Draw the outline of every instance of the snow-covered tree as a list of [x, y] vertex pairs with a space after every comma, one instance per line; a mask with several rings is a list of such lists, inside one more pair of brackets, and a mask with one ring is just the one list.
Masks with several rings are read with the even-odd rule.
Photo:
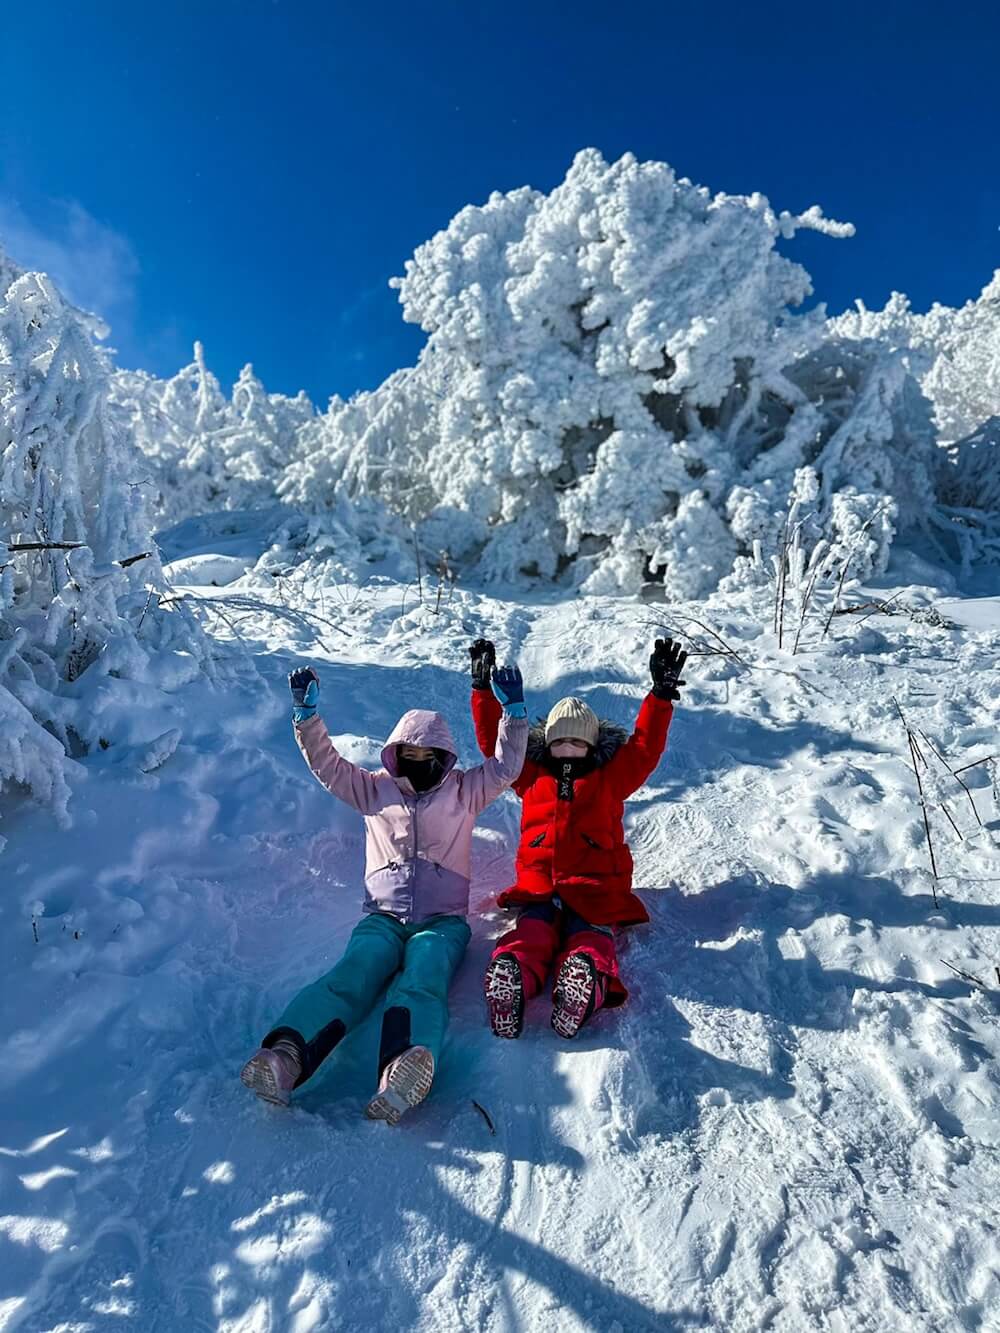
[[220, 506], [220, 498], [223, 492], [221, 459], [209, 443], [224, 423], [227, 403], [215, 376], [207, 369], [201, 343], [195, 343], [193, 362], [165, 381], [143, 371], [115, 371], [111, 379], [111, 395], [144, 459], [148, 501], [160, 524], [165, 524]]
[[269, 394], [253, 371], [252, 365], [246, 364], [241, 371], [226, 412], [227, 423], [218, 435], [224, 468], [227, 503], [228, 507], [248, 507], [272, 501], [294, 450], [297, 433], [316, 415], [313, 407], [303, 390], [293, 398], [279, 394]]
[[161, 575], [143, 500], [142, 463], [108, 398], [109, 362], [85, 325], [44, 274], [24, 273], [13, 280], [0, 303], [0, 568], [0, 787], [15, 781], [64, 810], [66, 797], [65, 757], [133, 735], [134, 696], [129, 682], [143, 681], [156, 650], [194, 645], [188, 622], [159, 608], [155, 593]]
[[0, 244], [0, 297], [4, 296], [9, 288], [16, 279], [22, 275], [23, 271], [5, 252]]
[[297, 432], [311, 421], [315, 411], [304, 392], [294, 397], [268, 393], [249, 365], [245, 366], [229, 400], [208, 368], [201, 343], [195, 343], [193, 362], [165, 381], [143, 372], [117, 371], [112, 378], [112, 395], [126, 418], [147, 463], [152, 508], [159, 522], [164, 525], [196, 513], [273, 503], [285, 469], [293, 453]]
[[938, 442], [945, 447], [931, 451], [934, 497], [929, 497], [924, 486], [919, 497], [932, 538], [950, 554], [959, 554], [964, 564], [1000, 557], [1000, 435], [995, 424], [1000, 418], [1000, 269], [977, 299], [956, 310], [936, 304], [925, 314], [914, 314], [906, 297], [895, 292], [882, 311], [869, 311], [859, 302], [856, 310], [829, 322], [833, 344], [842, 350], [851, 339], [905, 359], [930, 406]]
[[919, 377], [922, 389], [931, 402], [940, 440], [948, 445], [972, 433], [991, 417], [1000, 416], [1000, 269], [978, 298], [957, 309], [935, 304], [925, 315], [913, 312], [907, 297], [895, 292], [882, 311], [870, 311], [859, 301], [856, 309], [830, 322], [834, 336], [874, 340], [913, 352], [919, 359]]
[[[316, 508], [340, 491], [375, 494], [406, 517], [448, 532], [451, 552], [489, 578], [563, 577], [594, 591], [633, 590], [652, 579], [673, 596], [701, 596], [759, 541], [775, 541], [797, 472], [808, 467], [816, 473], [818, 523], [834, 546], [848, 542], [854, 525], [882, 503], [904, 527], [924, 526], [934, 498], [934, 438], [929, 409], [916, 378], [911, 347], [889, 347], [883, 338], [829, 332], [823, 309], [794, 313], [811, 290], [807, 272], [778, 252], [778, 244], [806, 227], [839, 238], [853, 228], [826, 220], [816, 206], [797, 216], [775, 212], [763, 196], [712, 195], [659, 163], [640, 163], [629, 154], [611, 165], [592, 149], [578, 155], [564, 182], [548, 195], [524, 188], [461, 211], [447, 229], [419, 248], [398, 285], [405, 320], [421, 325], [429, 339], [417, 366], [347, 403], [334, 399], [327, 414], [300, 433], [293, 474], [281, 486], [284, 497]], [[887, 547], [878, 544], [871, 560], [881, 564]]]

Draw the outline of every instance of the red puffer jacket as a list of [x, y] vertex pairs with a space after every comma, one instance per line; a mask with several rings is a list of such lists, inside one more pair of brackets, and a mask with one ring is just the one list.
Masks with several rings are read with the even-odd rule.
[[[523, 810], [516, 883], [497, 897], [501, 908], [557, 894], [568, 907], [594, 925], [628, 925], [649, 920], [645, 907], [631, 891], [632, 859], [623, 831], [624, 800], [643, 784], [656, 767], [664, 749], [673, 710], [672, 704], [649, 694], [644, 700], [631, 738], [622, 729], [603, 721], [595, 754], [597, 766], [577, 777], [547, 762], [542, 729], [533, 727], [529, 740], [527, 760], [512, 789], [523, 799]], [[473, 689], [471, 698], [477, 741], [483, 754], [493, 754], [501, 708], [491, 690]]]

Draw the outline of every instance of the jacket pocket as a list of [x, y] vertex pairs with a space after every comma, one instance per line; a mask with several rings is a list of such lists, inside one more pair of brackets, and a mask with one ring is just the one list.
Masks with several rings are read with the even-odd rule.
[[615, 844], [610, 838], [603, 837], [599, 840], [586, 833], [581, 832], [581, 838], [590, 848], [598, 851], [609, 852], [613, 851]]
[[546, 835], [544, 831], [539, 834], [528, 843], [528, 846], [532, 848], [536, 848], [543, 845]]

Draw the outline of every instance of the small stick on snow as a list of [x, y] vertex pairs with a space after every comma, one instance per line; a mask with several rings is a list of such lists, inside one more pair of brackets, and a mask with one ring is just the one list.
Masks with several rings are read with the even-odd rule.
[[[973, 975], [958, 968], [953, 965], [946, 960], [940, 958], [940, 961], [957, 975], [963, 979], [973, 983], [978, 987], [985, 990], [988, 989], [982, 981]], [[1000, 970], [998, 970], [998, 976], [1000, 976]]]
[[883, 602], [876, 603], [873, 609], [869, 611], [856, 622], [855, 628], [859, 627], [863, 623], [874, 614], [891, 614], [888, 609], [902, 594], [902, 589], [890, 598]]
[[989, 755], [961, 767], [953, 771], [954, 775], [956, 776], [980, 765], [991, 761], [1000, 757], [996, 755]]
[[482, 1115], [488, 1127], [491, 1134], [495, 1136], [496, 1132], [495, 1126], [493, 1120], [483, 1106], [473, 1099], [472, 1102], [473, 1107]]

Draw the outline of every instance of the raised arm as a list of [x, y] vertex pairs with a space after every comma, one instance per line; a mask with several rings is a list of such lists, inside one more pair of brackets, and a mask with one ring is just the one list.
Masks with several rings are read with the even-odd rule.
[[316, 779], [331, 793], [363, 814], [373, 814], [381, 805], [375, 775], [343, 758], [333, 745], [325, 724], [318, 714], [319, 677], [311, 667], [295, 669], [288, 677], [293, 699], [293, 728], [296, 741]]
[[490, 690], [473, 689], [471, 693], [471, 705], [477, 743], [482, 754], [486, 757], [490, 757], [495, 753], [499, 726], [502, 715], [502, 707]]
[[622, 746], [608, 766], [608, 775], [618, 795], [623, 798], [629, 796], [645, 782], [658, 764], [666, 745], [668, 731], [673, 714], [673, 703], [680, 699], [680, 687], [686, 683], [679, 678], [688, 655], [677, 642], [657, 639], [649, 661], [652, 688], [641, 706], [634, 731], [628, 741]]
[[482, 754], [488, 759], [495, 753], [502, 708], [491, 688], [491, 679], [496, 660], [494, 644], [488, 639], [477, 639], [469, 648], [472, 678], [471, 707], [477, 743]]
[[526, 750], [529, 726], [527, 718], [514, 718], [503, 712], [498, 725], [498, 733], [495, 754], [480, 765], [467, 771], [462, 775], [463, 793], [470, 809], [477, 814], [516, 781], [522, 770]]
[[493, 673], [493, 685], [490, 691], [500, 715], [495, 722], [496, 737], [494, 753], [482, 764], [463, 773], [463, 793], [470, 809], [478, 813], [518, 778], [524, 764], [529, 728], [520, 672], [515, 668], [507, 667]]
[[643, 700], [634, 729], [627, 742], [621, 746], [608, 765], [606, 771], [617, 795], [624, 799], [642, 786], [657, 766], [665, 748], [669, 726], [673, 715], [673, 702], [659, 699], [651, 693]]

